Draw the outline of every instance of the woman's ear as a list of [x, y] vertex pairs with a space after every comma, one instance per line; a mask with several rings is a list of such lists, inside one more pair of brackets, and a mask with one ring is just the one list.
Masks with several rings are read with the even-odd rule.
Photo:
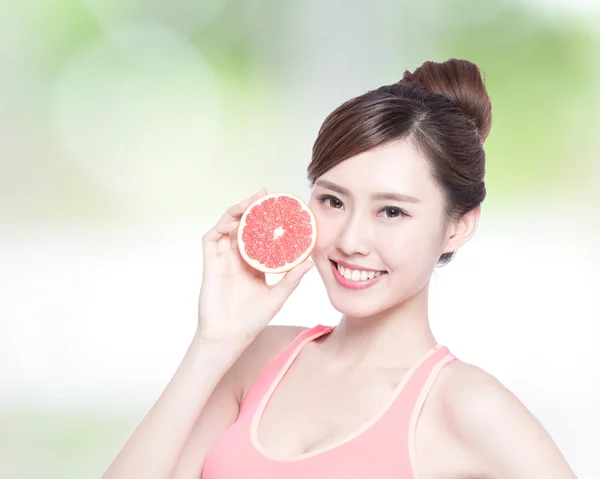
[[481, 210], [480, 206], [477, 206], [457, 220], [450, 220], [447, 230], [442, 253], [449, 253], [457, 251], [462, 246], [471, 239], [477, 230], [479, 222]]

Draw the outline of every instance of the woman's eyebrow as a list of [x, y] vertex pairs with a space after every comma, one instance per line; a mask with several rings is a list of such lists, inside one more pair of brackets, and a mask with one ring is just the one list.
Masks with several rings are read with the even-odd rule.
[[[383, 192], [378, 193], [373, 193], [370, 197], [374, 200], [388, 200], [409, 203], [421, 203], [420, 199], [413, 196], [401, 193]], [[316, 181], [315, 185], [334, 191], [342, 195], [351, 196], [350, 191], [347, 189], [330, 181], [321, 179]]]
[[316, 181], [315, 185], [318, 186], [328, 189], [343, 195], [350, 196], [350, 192], [347, 189], [327, 180], [320, 179]]
[[410, 195], [399, 193], [375, 193], [371, 195], [371, 199], [378, 200], [388, 200], [409, 203], [420, 203], [420, 199]]

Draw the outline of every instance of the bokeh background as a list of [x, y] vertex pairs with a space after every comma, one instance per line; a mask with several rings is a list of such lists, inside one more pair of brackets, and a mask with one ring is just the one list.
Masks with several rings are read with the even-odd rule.
[[[478, 234], [447, 267], [437, 270], [432, 284], [431, 319], [436, 336], [464, 360], [481, 365], [514, 391], [546, 426], [580, 478], [600, 478], [597, 460], [600, 392], [597, 351], [600, 217], [598, 212], [600, 88], [600, 2], [577, 0], [429, 0], [425, 2], [321, 0], [288, 1], [274, 0], [25, 0], [1, 3], [0, 24], [0, 478], [99, 478], [174, 373], [194, 332], [201, 273], [201, 236], [227, 208], [264, 185], [271, 191], [289, 191], [308, 198], [305, 171], [314, 138], [324, 117], [346, 99], [395, 80], [427, 59], [468, 58], [482, 67], [493, 104], [494, 124], [486, 145], [488, 194]], [[273, 322], [281, 324], [337, 324], [339, 314], [330, 307], [316, 271], [312, 271]]]

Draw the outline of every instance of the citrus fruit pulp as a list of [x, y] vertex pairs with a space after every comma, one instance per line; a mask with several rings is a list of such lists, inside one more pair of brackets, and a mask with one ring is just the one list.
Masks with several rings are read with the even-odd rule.
[[302, 200], [295, 195], [284, 193], [274, 193], [262, 197], [250, 204], [242, 216], [238, 230], [238, 246], [242, 257], [252, 267], [265, 273], [282, 273], [290, 270], [304, 261], [310, 256], [316, 242], [317, 234], [315, 217], [309, 206]]

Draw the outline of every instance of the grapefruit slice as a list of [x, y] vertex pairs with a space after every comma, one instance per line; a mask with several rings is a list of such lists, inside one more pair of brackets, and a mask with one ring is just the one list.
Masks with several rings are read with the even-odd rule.
[[285, 193], [274, 193], [262, 197], [250, 204], [242, 216], [238, 230], [238, 246], [242, 257], [250, 266], [262, 272], [274, 274], [289, 271], [307, 259], [311, 254], [316, 242], [317, 234], [315, 217], [309, 206], [301, 199], [294, 195]]

